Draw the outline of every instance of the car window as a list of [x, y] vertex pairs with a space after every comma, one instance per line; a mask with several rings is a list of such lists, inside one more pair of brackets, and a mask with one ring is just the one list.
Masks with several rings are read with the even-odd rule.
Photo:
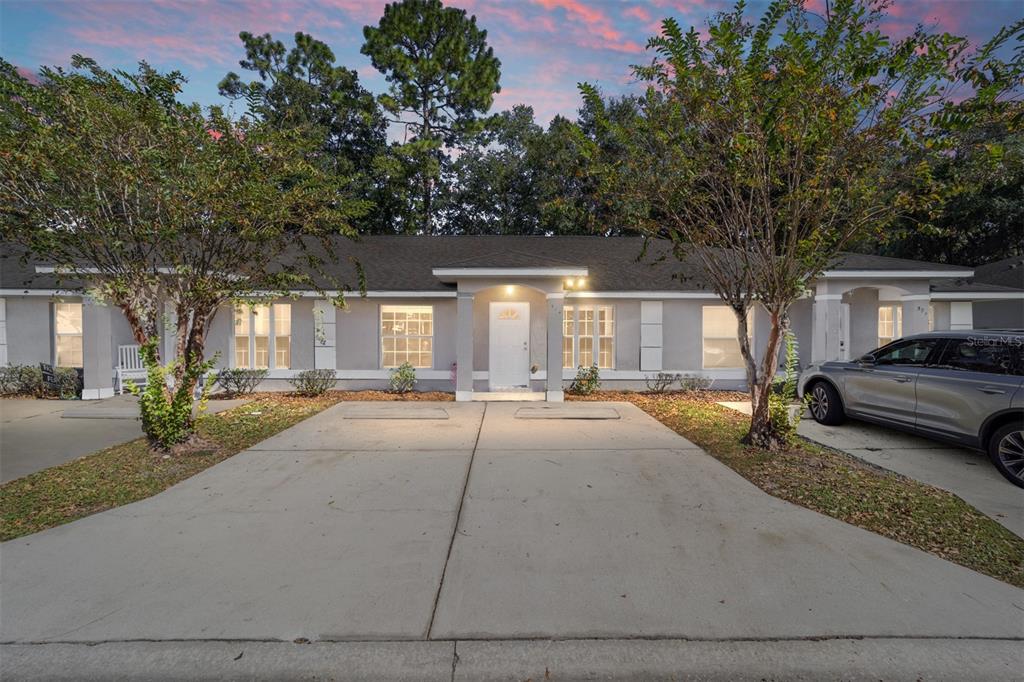
[[947, 347], [941, 362], [943, 367], [957, 370], [1006, 375], [1024, 375], [1024, 362], [1022, 362], [1022, 346], [1024, 346], [1024, 338], [1009, 337], [970, 337], [952, 340]]
[[898, 365], [923, 366], [931, 352], [937, 346], [939, 339], [933, 338], [899, 341], [883, 348], [875, 353], [875, 363], [879, 365]]

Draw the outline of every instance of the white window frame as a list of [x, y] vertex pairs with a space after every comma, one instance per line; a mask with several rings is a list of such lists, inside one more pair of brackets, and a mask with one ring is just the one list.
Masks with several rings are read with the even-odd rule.
[[[876, 330], [878, 347], [881, 347], [897, 339], [902, 338], [902, 305], [898, 303], [888, 303], [884, 302], [879, 304], [878, 309], [876, 325]], [[882, 333], [882, 324], [891, 325], [892, 336], [887, 336]], [[882, 321], [883, 310], [889, 310], [889, 320]]]
[[[434, 337], [436, 316], [434, 314], [434, 305], [381, 304], [378, 310], [378, 364], [381, 369], [393, 369], [403, 364], [386, 365], [384, 361], [384, 338], [390, 338], [397, 339], [401, 338], [406, 339], [412, 338], [425, 339], [430, 339], [430, 366], [413, 365], [417, 369], [433, 369], [435, 358], [435, 351]], [[384, 317], [385, 309], [400, 309], [407, 312], [415, 310], [421, 313], [430, 312], [431, 334], [405, 335], [384, 335]], [[422, 354], [422, 350], [417, 352]]]
[[[276, 350], [276, 341], [277, 337], [275, 320], [276, 314], [275, 309], [279, 306], [288, 306], [290, 327], [287, 335], [289, 339], [289, 360], [292, 360], [292, 325], [293, 317], [290, 303], [273, 303], [261, 304], [243, 304], [234, 306], [232, 310], [232, 337], [230, 367], [241, 369], [256, 369], [255, 364], [255, 307], [266, 307], [268, 312], [268, 360], [266, 369], [270, 370], [283, 369], [290, 369], [293, 363], [289, 362], [288, 366], [282, 367], [277, 364]], [[243, 310], [248, 317], [248, 364], [244, 366], [239, 365], [237, 361], [237, 338], [242, 335], [237, 333], [235, 327], [236, 315]]]
[[[56, 301], [51, 307], [53, 326], [53, 349], [51, 359], [54, 367], [80, 367], [84, 366], [84, 306], [82, 302], [68, 301]], [[82, 363], [78, 365], [59, 365], [59, 356], [58, 341], [61, 336], [66, 337], [80, 337], [82, 340]], [[83, 329], [78, 333], [61, 333], [58, 327], [58, 319], [57, 310], [60, 305], [74, 306], [78, 307]]]
[[[745, 369], [745, 363], [741, 357], [741, 364], [736, 367], [708, 367], [705, 363], [705, 345], [708, 340], [734, 340], [739, 343], [738, 330], [738, 320], [736, 320], [737, 332], [730, 336], [718, 336], [708, 337], [705, 332], [704, 317], [705, 309], [714, 308], [721, 308], [726, 310], [735, 318], [735, 314], [729, 306], [718, 304], [716, 305], [701, 305], [701, 368], [705, 370], [715, 371], [716, 370], [726, 370]], [[755, 321], [756, 319], [753, 306], [747, 310], [747, 331], [748, 341], [752, 349], [756, 348], [755, 341]]]
[[[592, 330], [590, 337], [592, 341], [591, 355], [594, 362], [603, 370], [614, 370], [616, 366], [616, 342], [617, 330], [615, 305], [593, 304], [582, 305], [576, 304], [563, 306], [562, 340], [563, 346], [562, 355], [563, 369], [577, 369], [580, 365], [580, 312], [585, 310], [593, 311]], [[567, 337], [566, 332], [565, 316], [571, 312], [572, 326], [572, 353], [573, 365], [569, 367], [564, 366], [565, 359], [564, 342]], [[600, 338], [611, 338], [611, 345], [610, 356], [611, 362], [609, 367], [600, 367]], [[611, 317], [612, 335], [602, 336], [600, 332], [600, 311], [603, 309], [610, 311]]]

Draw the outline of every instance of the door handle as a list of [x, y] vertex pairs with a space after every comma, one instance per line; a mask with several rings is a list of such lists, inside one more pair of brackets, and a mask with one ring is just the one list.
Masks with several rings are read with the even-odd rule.
[[991, 386], [978, 387], [977, 390], [987, 394], [993, 395], [998, 394], [1005, 394], [1007, 391]]
[[894, 376], [893, 380], [900, 383], [906, 383], [912, 381], [912, 377], [904, 375]]

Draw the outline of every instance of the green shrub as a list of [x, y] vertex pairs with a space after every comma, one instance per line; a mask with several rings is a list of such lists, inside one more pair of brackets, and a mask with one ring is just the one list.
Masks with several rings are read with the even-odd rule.
[[596, 364], [589, 367], [579, 366], [576, 376], [568, 389], [569, 393], [580, 395], [589, 395], [599, 389], [600, 385], [599, 369]]
[[44, 388], [42, 380], [42, 371], [38, 365], [11, 365], [0, 368], [0, 393], [7, 395], [23, 395], [41, 397], [44, 393]]
[[252, 393], [256, 388], [267, 376], [269, 372], [265, 369], [249, 369], [236, 368], [219, 370], [216, 377], [216, 383], [230, 396], [245, 395]]
[[297, 392], [305, 396], [318, 396], [333, 388], [336, 382], [336, 372], [332, 369], [312, 369], [299, 372], [294, 378], [289, 379], [289, 383], [294, 386]]
[[81, 396], [82, 386], [77, 369], [68, 367], [59, 367], [55, 369], [55, 373], [59, 396], [62, 399], [73, 399]]
[[410, 363], [406, 362], [396, 368], [390, 370], [390, 376], [389, 381], [391, 391], [402, 394], [411, 391], [417, 382], [415, 369]]
[[[165, 450], [188, 439], [194, 430], [193, 409], [193, 389], [197, 382], [214, 365], [214, 360], [188, 364], [181, 384], [174, 389], [168, 389], [168, 377], [173, 374], [182, 359], [176, 359], [165, 367], [156, 360], [156, 341], [150, 341], [139, 348], [147, 372], [147, 385], [141, 390], [133, 381], [126, 381], [126, 386], [130, 392], [140, 398], [140, 411], [143, 431], [153, 446]], [[211, 382], [207, 381], [203, 386], [199, 404], [200, 412], [205, 405]]]
[[798, 341], [792, 331], [787, 330], [785, 336], [785, 347], [784, 376], [773, 381], [773, 389], [770, 393], [768, 403], [769, 417], [776, 432], [782, 436], [788, 444], [795, 436], [802, 413], [798, 410], [790, 417], [791, 406], [797, 399], [797, 383], [799, 375], [799, 364]]
[[713, 383], [713, 379], [705, 376], [693, 374], [684, 374], [679, 376], [680, 389], [685, 392], [691, 392], [705, 390], [709, 389]]

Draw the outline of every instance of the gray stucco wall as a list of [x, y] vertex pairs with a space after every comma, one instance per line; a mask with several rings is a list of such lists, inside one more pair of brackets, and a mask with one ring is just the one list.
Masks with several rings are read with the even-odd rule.
[[[798, 344], [798, 355], [801, 368], [808, 366], [811, 362], [813, 323], [813, 301], [809, 298], [799, 299], [789, 309], [790, 326]], [[782, 355], [783, 361], [785, 352], [783, 348]]]
[[998, 329], [1003, 328], [1024, 329], [1024, 301], [1002, 300], [1003, 301], [976, 301], [973, 305], [973, 324], [976, 329]]
[[[869, 288], [858, 288], [844, 295], [844, 302], [850, 303], [850, 359], [857, 358], [874, 349], [878, 346], [878, 311], [879, 303], [878, 290]], [[892, 305], [900, 305], [899, 301], [894, 301]]]

